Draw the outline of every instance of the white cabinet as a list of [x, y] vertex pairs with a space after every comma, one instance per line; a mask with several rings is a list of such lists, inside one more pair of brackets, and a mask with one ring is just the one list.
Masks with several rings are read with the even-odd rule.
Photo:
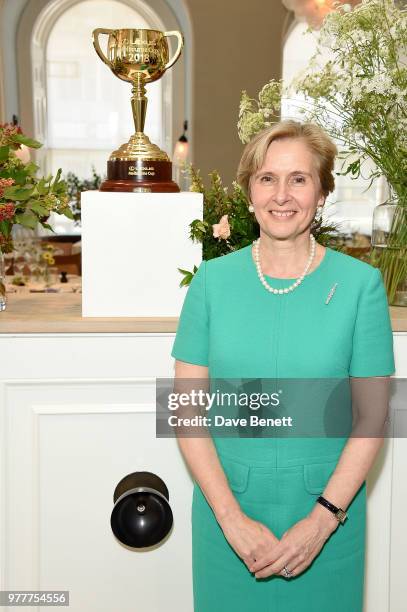
[[[132, 612], [143, 610], [150, 612], [192, 612], [192, 591], [190, 514], [192, 482], [175, 439], [157, 439], [155, 433], [155, 378], [173, 376], [173, 360], [170, 355], [174, 333], [97, 334], [4, 334], [0, 335], [1, 517], [1, 590], [69, 590], [71, 612]], [[369, 499], [366, 592], [366, 612], [401, 612], [405, 610], [404, 562], [407, 537], [404, 514], [407, 503], [405, 468], [407, 464], [406, 439], [387, 440], [368, 482]], [[157, 473], [168, 486], [174, 525], [169, 537], [155, 549], [139, 552], [122, 545], [113, 535], [110, 525], [114, 489], [119, 481], [130, 472], [147, 470]], [[407, 377], [407, 333], [395, 332], [397, 377]], [[400, 403], [397, 419], [407, 419], [407, 407]]]
[[[137, 610], [190, 612], [192, 608], [192, 586], [190, 536], [190, 513], [192, 482], [174, 439], [157, 439], [155, 435], [155, 376], [173, 376], [173, 361], [170, 356], [173, 334], [138, 334], [122, 336], [108, 335], [1, 337], [0, 344], [2, 358], [1, 377], [1, 429], [2, 433], [1, 510], [2, 525], [1, 542], [2, 590], [69, 590], [71, 612], [133, 612]], [[152, 471], [163, 479], [169, 490], [169, 500], [174, 518], [173, 530], [161, 545], [143, 552], [126, 547], [115, 538], [110, 526], [114, 488], [124, 476], [135, 471]]]

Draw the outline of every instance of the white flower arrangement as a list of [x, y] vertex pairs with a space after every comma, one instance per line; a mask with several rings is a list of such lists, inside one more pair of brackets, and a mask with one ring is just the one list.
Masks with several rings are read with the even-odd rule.
[[[398, 199], [406, 200], [407, 148], [407, 27], [407, 12], [394, 0], [363, 0], [351, 10], [350, 6], [336, 3], [336, 9], [327, 15], [318, 34], [318, 46], [307, 70], [297, 75], [291, 83], [284, 84], [280, 81], [272, 80], [262, 87], [257, 99], [250, 98], [246, 92], [242, 93], [238, 125], [239, 136], [244, 143], [262, 129], [272, 124], [273, 118], [277, 119], [281, 108], [281, 97], [290, 98], [294, 92], [303, 96], [303, 118], [321, 125], [342, 145], [343, 173], [359, 177], [362, 165], [370, 158], [376, 166], [370, 172], [369, 179], [384, 174]], [[323, 47], [330, 50], [331, 59], [327, 62], [321, 61]]]
[[[242, 93], [238, 125], [239, 137], [245, 144], [257, 133], [273, 123], [273, 116], [278, 120], [282, 99], [301, 98], [302, 119], [320, 124], [341, 146], [342, 173], [358, 179], [363, 169], [365, 176], [371, 180], [384, 174], [398, 208], [389, 236], [390, 243], [401, 245], [399, 249], [382, 249], [380, 253], [372, 251], [371, 262], [382, 270], [390, 302], [394, 297], [398, 283], [407, 277], [407, 228], [404, 221], [407, 217], [407, 9], [403, 0], [363, 0], [353, 8], [336, 1], [335, 9], [325, 17], [317, 37], [317, 49], [306, 70], [297, 75], [290, 84], [272, 80], [261, 89], [256, 99], [250, 98], [246, 92]], [[328, 49], [330, 60], [323, 59], [322, 49]]]

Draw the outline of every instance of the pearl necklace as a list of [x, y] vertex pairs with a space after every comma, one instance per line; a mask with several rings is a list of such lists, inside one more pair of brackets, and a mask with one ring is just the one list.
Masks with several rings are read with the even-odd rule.
[[260, 282], [262, 283], [266, 290], [275, 294], [283, 294], [291, 292], [295, 289], [301, 284], [311, 265], [315, 255], [316, 242], [314, 236], [310, 233], [310, 255], [303, 273], [295, 282], [288, 287], [281, 289], [274, 288], [269, 285], [265, 279], [261, 269], [259, 248], [260, 244], [260, 238], [253, 242], [254, 250], [254, 257], [256, 264], [257, 272]]

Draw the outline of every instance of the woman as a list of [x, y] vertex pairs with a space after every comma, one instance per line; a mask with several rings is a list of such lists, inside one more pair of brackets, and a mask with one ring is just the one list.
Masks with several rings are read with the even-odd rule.
[[[238, 171], [238, 180], [250, 199], [250, 207], [260, 226], [260, 241], [233, 253], [201, 264], [186, 295], [172, 352], [176, 360], [176, 378], [312, 378], [387, 377], [394, 372], [393, 340], [385, 291], [379, 269], [314, 242], [310, 229], [314, 216], [334, 187], [333, 169], [336, 147], [322, 129], [315, 125], [284, 121], [258, 134], [245, 148]], [[321, 610], [361, 612], [363, 605], [365, 533], [366, 478], [383, 440], [379, 437], [262, 438], [179, 438], [180, 447], [195, 479], [192, 512], [194, 601], [196, 612], [234, 611], [317, 612]]]

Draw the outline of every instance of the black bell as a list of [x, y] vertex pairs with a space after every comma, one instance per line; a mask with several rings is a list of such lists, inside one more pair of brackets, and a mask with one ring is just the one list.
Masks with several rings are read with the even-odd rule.
[[114, 506], [111, 516], [111, 527], [114, 534], [122, 544], [135, 548], [143, 548], [155, 545], [163, 540], [169, 532], [173, 523], [173, 515], [168, 501], [169, 497], [168, 489], [161, 478], [150, 472], [134, 472], [124, 477], [118, 484], [114, 492]]

